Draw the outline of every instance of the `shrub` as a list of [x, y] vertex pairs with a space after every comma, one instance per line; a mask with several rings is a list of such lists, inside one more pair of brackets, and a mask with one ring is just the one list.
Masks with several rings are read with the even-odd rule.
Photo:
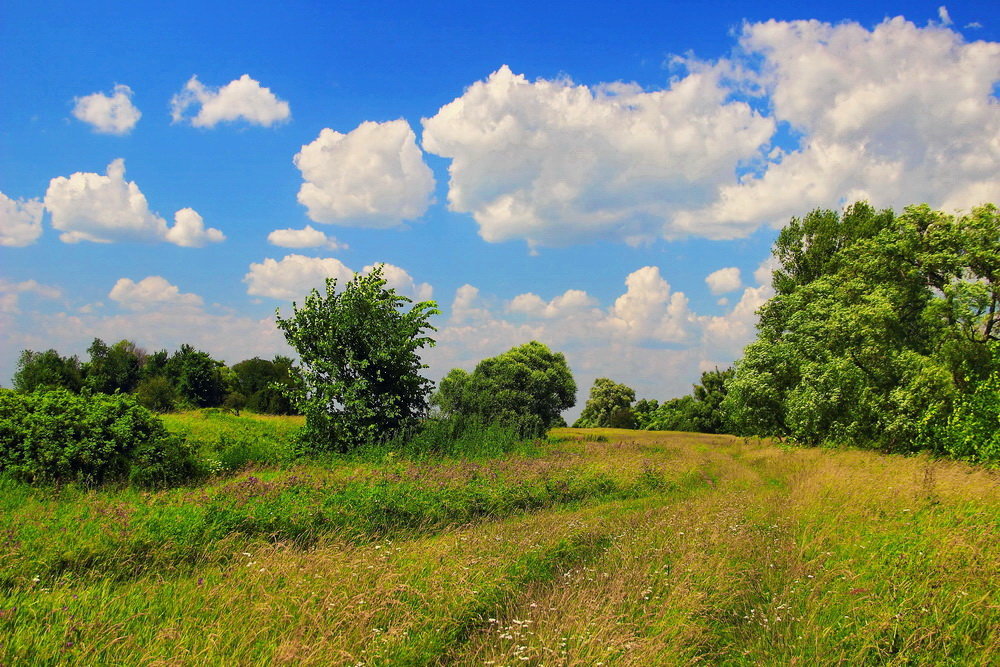
[[89, 485], [115, 480], [132, 479], [135, 483], [148, 484], [174, 483], [194, 473], [195, 464], [192, 452], [184, 441], [168, 434], [161, 420], [137, 403], [136, 397], [125, 394], [76, 394], [61, 390], [23, 394], [7, 391], [0, 393], [0, 471], [30, 482], [77, 482]]

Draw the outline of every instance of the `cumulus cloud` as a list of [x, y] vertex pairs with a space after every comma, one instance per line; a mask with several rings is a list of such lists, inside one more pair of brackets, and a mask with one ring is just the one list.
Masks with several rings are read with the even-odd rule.
[[42, 218], [44, 206], [38, 199], [16, 200], [9, 198], [0, 191], [0, 246], [21, 247], [34, 243], [40, 236], [42, 232]]
[[165, 241], [184, 246], [201, 246], [208, 242], [220, 242], [226, 238], [219, 230], [212, 228], [205, 229], [201, 216], [188, 207], [175, 212], [175, 225], [169, 228], [164, 219], [149, 209], [148, 201], [135, 182], [126, 181], [124, 160], [120, 158], [110, 163], [105, 174], [78, 172], [68, 177], [56, 177], [51, 180], [44, 199], [45, 208], [51, 213], [52, 227], [63, 232], [59, 238], [68, 244], [82, 241], [101, 242], [130, 241], [152, 242]]
[[[356, 273], [337, 258], [320, 258], [291, 254], [279, 260], [268, 258], [259, 263], [251, 263], [248, 273], [244, 276], [248, 294], [286, 300], [303, 298], [313, 289], [323, 290], [327, 278], [333, 278], [342, 284], [353, 278]], [[432, 296], [432, 287], [426, 283], [418, 283], [404, 270], [391, 264], [383, 264], [383, 273], [388, 285], [401, 294], [417, 300], [426, 300]], [[373, 265], [364, 267], [362, 273], [367, 274], [373, 269]]]
[[79, 120], [91, 125], [96, 132], [108, 134], [125, 135], [133, 129], [142, 116], [141, 112], [133, 105], [131, 100], [133, 92], [128, 86], [119, 84], [114, 86], [112, 93], [108, 95], [98, 92], [74, 99], [75, 105], [72, 113]]
[[127, 278], [119, 279], [108, 294], [109, 298], [125, 308], [137, 311], [168, 307], [200, 307], [203, 303], [202, 298], [196, 294], [180, 292], [179, 288], [160, 276], [149, 276], [137, 282]]
[[700, 67], [665, 90], [644, 91], [637, 86], [621, 84], [589, 87], [564, 79], [531, 81], [504, 66], [440, 109], [434, 117], [423, 120], [425, 150], [452, 159], [450, 167], [449, 208], [472, 214], [487, 242], [523, 238], [536, 245], [560, 245], [589, 239], [610, 238], [637, 241], [671, 233], [673, 211], [709, 200], [716, 186], [732, 179], [736, 166], [755, 156], [774, 131], [774, 121], [756, 114], [747, 103], [728, 100], [721, 67]]
[[[220, 88], [204, 86], [194, 75], [187, 83], [171, 100], [171, 113], [173, 122], [187, 122], [196, 127], [214, 128], [220, 122], [233, 122], [241, 119], [251, 124], [269, 127], [290, 118], [290, 108], [288, 103], [277, 98], [269, 88], [261, 86], [259, 82], [245, 74]], [[192, 116], [185, 114], [191, 106], [197, 108], [197, 113]]]
[[945, 26], [951, 26], [953, 22], [948, 11], [946, 6], [940, 6], [938, 9], [938, 13], [941, 24]]
[[727, 267], [716, 271], [706, 276], [705, 281], [712, 293], [717, 295], [737, 290], [741, 287], [742, 283], [740, 269], [736, 267]]
[[720, 187], [717, 200], [705, 208], [680, 214], [678, 223], [694, 233], [704, 225], [730, 227], [734, 237], [766, 222], [781, 225], [792, 215], [817, 207], [837, 207], [864, 198], [875, 205], [896, 207], [922, 202], [949, 210], [964, 209], [1000, 197], [1000, 110], [992, 93], [1000, 71], [1000, 44], [993, 42], [965, 43], [960, 34], [937, 24], [921, 28], [901, 18], [889, 19], [869, 30], [853, 22], [833, 25], [816, 21], [769, 22], [745, 25], [739, 43], [746, 54], [763, 62], [758, 78], [772, 105], [774, 119], [803, 134], [799, 146], [776, 156], [760, 173]]
[[733, 56], [709, 63], [690, 56], [671, 60], [685, 71], [662, 90], [643, 89], [633, 84], [578, 85], [567, 79], [531, 81], [504, 66], [423, 121], [426, 151], [451, 159], [448, 202], [452, 211], [471, 213], [485, 241], [526, 240], [532, 247], [604, 239], [636, 243], [660, 237], [698, 236], [717, 239], [742, 238], [763, 224], [778, 226], [814, 207], [838, 207], [861, 199], [896, 208], [921, 201], [945, 209], [964, 209], [1000, 197], [1000, 110], [994, 94], [1000, 71], [1000, 43], [964, 41], [942, 8], [940, 21], [921, 28], [900, 17], [886, 20], [870, 29], [853, 22], [771, 21], [743, 25]]
[[292, 248], [306, 248], [321, 247], [336, 250], [347, 249], [347, 245], [338, 241], [333, 237], [327, 235], [323, 232], [315, 229], [308, 224], [305, 228], [301, 229], [288, 228], [275, 230], [269, 233], [267, 239], [270, 244], [281, 247]]
[[400, 119], [382, 123], [364, 122], [346, 135], [325, 127], [313, 142], [303, 146], [293, 160], [305, 179], [298, 193], [298, 201], [306, 207], [312, 221], [362, 227], [385, 228], [395, 226], [423, 215], [430, 204], [435, 184], [432, 171], [424, 162], [413, 131], [405, 120]]
[[589, 311], [598, 303], [594, 298], [582, 290], [571, 289], [547, 302], [534, 293], [527, 293], [519, 295], [510, 301], [507, 308], [510, 312], [523, 314], [532, 317], [550, 318], [567, 317], [571, 315]]
[[662, 277], [658, 267], [646, 266], [630, 274], [625, 280], [627, 291], [616, 300], [608, 319], [608, 324], [617, 334], [636, 341], [651, 340], [659, 342], [678, 343], [688, 340], [693, 316], [688, 307], [688, 300], [684, 292], [672, 292], [669, 284]]
[[185, 247], [201, 247], [208, 243], [222, 242], [226, 237], [222, 232], [213, 228], [205, 228], [202, 216], [190, 208], [184, 208], [175, 213], [175, 225], [167, 231], [164, 238], [169, 242]]

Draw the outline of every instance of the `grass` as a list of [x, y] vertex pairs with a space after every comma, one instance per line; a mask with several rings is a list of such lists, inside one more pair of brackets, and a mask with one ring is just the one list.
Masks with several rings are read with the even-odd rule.
[[[989, 664], [1000, 651], [1000, 544], [1000, 484], [997, 473], [959, 463], [850, 450], [791, 449], [724, 436], [562, 428], [533, 448], [476, 459], [379, 454], [297, 463], [278, 458], [215, 477], [195, 488], [146, 493], [125, 489], [32, 489], [6, 480], [0, 488], [0, 664], [486, 664], [586, 665], [733, 664]], [[220, 435], [256, 432], [280, 446], [295, 427], [294, 420], [190, 414], [172, 418], [170, 427], [200, 439], [208, 453]]]

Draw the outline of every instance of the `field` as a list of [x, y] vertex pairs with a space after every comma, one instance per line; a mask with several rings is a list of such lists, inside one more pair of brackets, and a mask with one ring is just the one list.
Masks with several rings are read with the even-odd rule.
[[200, 486], [147, 493], [133, 489], [38, 489], [0, 480], [0, 664], [483, 664], [506, 665], [831, 664], [990, 664], [1000, 653], [1000, 479], [997, 472], [923, 457], [890, 457], [867, 451], [783, 448], [772, 443], [686, 433], [558, 429], [547, 439], [497, 456], [473, 458], [413, 457], [387, 451], [294, 463], [290, 438], [296, 419], [192, 413], [167, 418], [170, 429], [187, 434], [216, 465], [219, 473]]

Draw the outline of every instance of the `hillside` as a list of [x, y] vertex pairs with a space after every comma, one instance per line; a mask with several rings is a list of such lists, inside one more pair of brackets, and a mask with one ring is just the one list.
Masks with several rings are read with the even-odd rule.
[[[217, 478], [200, 487], [149, 493], [132, 490], [35, 489], [5, 480], [0, 486], [0, 663], [315, 664], [485, 664], [590, 665], [847, 663], [852, 664], [987, 664], [1000, 650], [1000, 543], [1000, 478], [997, 473], [954, 462], [853, 450], [795, 449], [725, 436], [619, 430], [557, 429], [548, 440], [502, 458], [409, 460], [392, 454], [260, 467]], [[281, 436], [295, 421], [218, 418], [233, 431]], [[170, 417], [170, 427], [204, 439], [218, 431], [211, 418]]]

